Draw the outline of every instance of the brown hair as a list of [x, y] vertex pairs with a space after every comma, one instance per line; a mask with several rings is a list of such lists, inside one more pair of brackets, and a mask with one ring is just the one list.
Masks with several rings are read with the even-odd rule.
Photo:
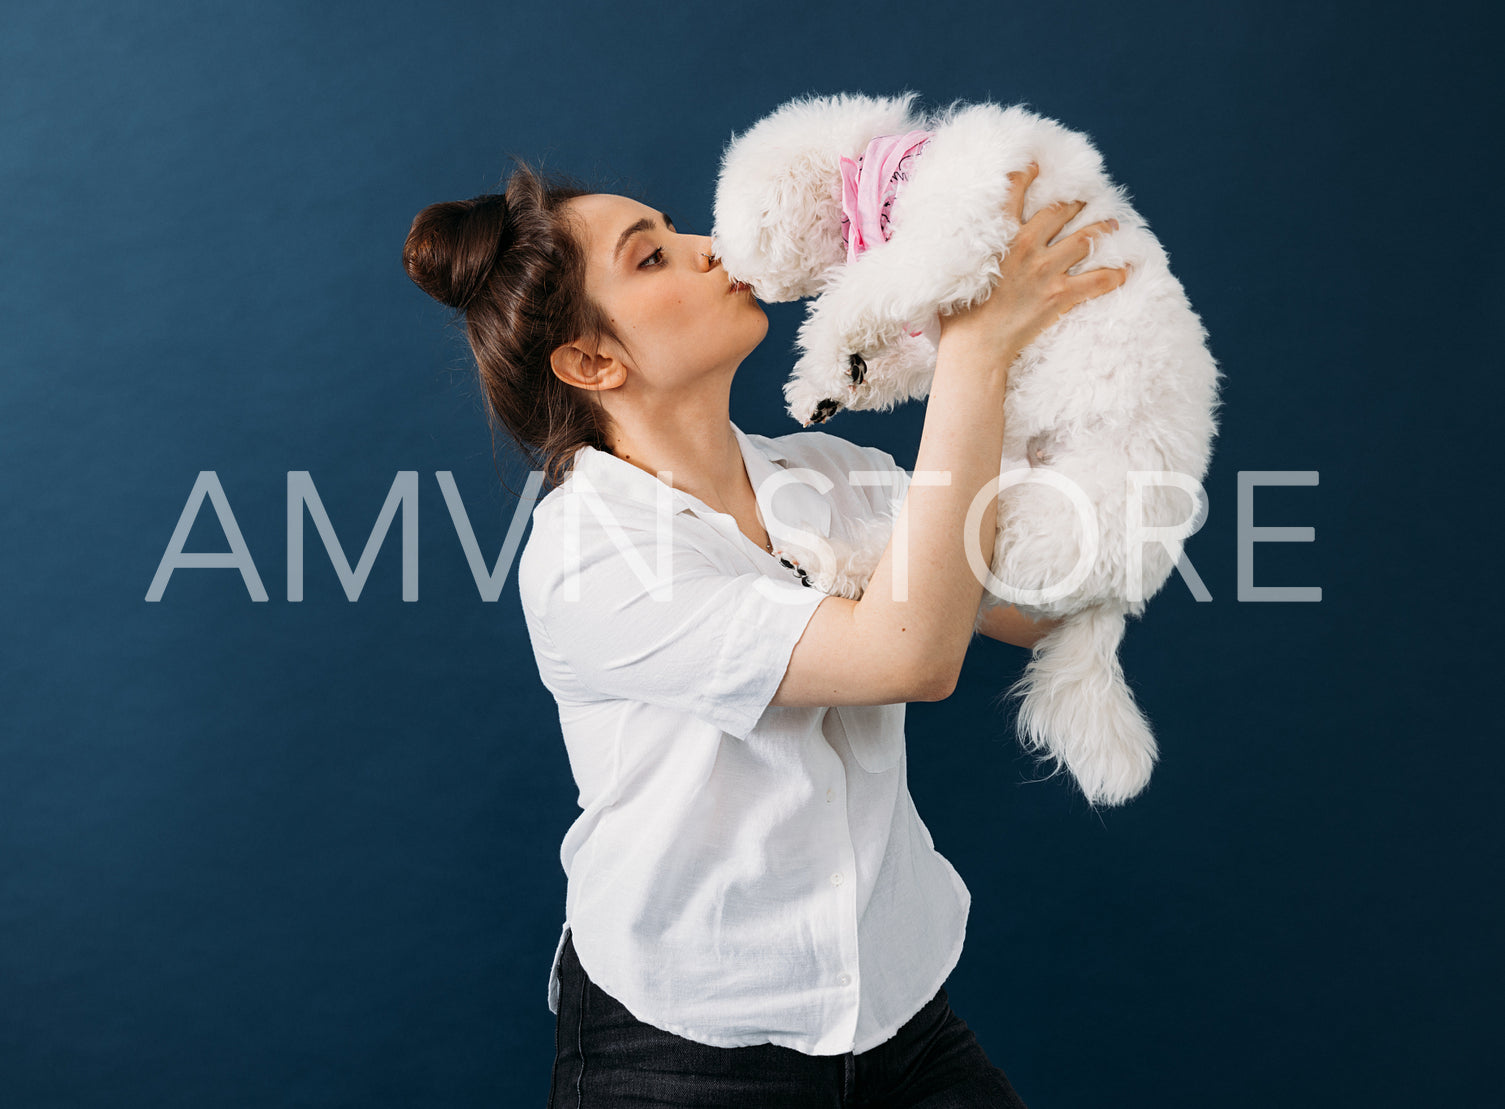
[[592, 345], [603, 338], [618, 339], [604, 313], [585, 293], [585, 255], [563, 208], [565, 201], [592, 192], [574, 179], [541, 173], [518, 158], [502, 192], [429, 205], [416, 215], [404, 245], [403, 260], [407, 274], [424, 292], [463, 315], [493, 436], [499, 424], [535, 466], [542, 460], [548, 489], [563, 481], [575, 453], [584, 444], [606, 451], [609, 417], [591, 392], [564, 383], [551, 370], [550, 355], [558, 346], [577, 340]]

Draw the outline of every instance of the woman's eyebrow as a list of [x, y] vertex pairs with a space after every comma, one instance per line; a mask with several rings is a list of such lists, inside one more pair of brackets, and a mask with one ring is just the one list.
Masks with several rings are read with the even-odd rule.
[[[625, 228], [619, 237], [614, 251], [613, 262], [616, 262], [625, 246], [632, 236], [642, 231], [655, 229], [657, 225], [651, 217], [644, 217]], [[674, 226], [672, 219], [665, 213], [661, 212], [659, 214], [668, 228], [672, 230]]]

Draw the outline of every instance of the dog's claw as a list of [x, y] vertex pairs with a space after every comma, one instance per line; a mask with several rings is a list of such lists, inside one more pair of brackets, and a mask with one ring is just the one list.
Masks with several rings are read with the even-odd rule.
[[852, 382], [859, 385], [865, 381], [866, 363], [860, 355], [854, 352], [849, 357], [849, 372]]

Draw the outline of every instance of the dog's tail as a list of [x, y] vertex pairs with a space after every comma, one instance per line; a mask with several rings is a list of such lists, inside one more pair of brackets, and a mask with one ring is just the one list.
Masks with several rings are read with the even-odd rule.
[[1022, 698], [1016, 724], [1021, 744], [1071, 771], [1090, 805], [1117, 805], [1133, 798], [1147, 785], [1157, 756], [1156, 742], [1127, 685], [1116, 653], [1125, 631], [1125, 609], [1109, 603], [1072, 614], [1036, 644], [1022, 677], [1003, 696]]

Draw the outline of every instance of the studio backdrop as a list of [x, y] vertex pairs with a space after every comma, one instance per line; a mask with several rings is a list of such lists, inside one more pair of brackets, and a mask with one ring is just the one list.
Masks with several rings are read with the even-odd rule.
[[[1065, 775], [1048, 779], [1018, 743], [1002, 693], [1029, 653], [979, 636], [952, 697], [908, 708], [909, 785], [928, 829], [973, 893], [966, 948], [947, 986], [953, 1006], [1031, 1106], [1489, 1105], [1500, 1030], [1498, 590], [1481, 578], [1498, 559], [1501, 271], [1490, 259], [1501, 116], [1495, 46], [1482, 6], [1302, 3], [826, 4], [18, 2], [0, 10], [0, 435], [4, 648], [0, 674], [0, 1104], [9, 1107], [542, 1106], [556, 1034], [545, 987], [565, 908], [559, 842], [579, 809], [553, 700], [540, 683], [519, 606], [513, 558], [528, 529], [527, 462], [490, 432], [463, 334], [402, 272], [401, 245], [424, 205], [497, 190], [516, 156], [671, 212], [680, 230], [709, 233], [719, 158], [729, 139], [794, 95], [844, 92], [1019, 104], [1089, 135], [1170, 256], [1225, 378], [1204, 523], [1185, 548], [1202, 590], [1178, 572], [1129, 629], [1119, 657], [1162, 748], [1151, 786], [1127, 805], [1093, 811]], [[769, 335], [736, 373], [731, 416], [742, 430], [776, 436], [800, 430], [783, 406], [802, 306], [772, 304]], [[840, 412], [823, 429], [915, 463], [924, 402], [882, 413]]]

